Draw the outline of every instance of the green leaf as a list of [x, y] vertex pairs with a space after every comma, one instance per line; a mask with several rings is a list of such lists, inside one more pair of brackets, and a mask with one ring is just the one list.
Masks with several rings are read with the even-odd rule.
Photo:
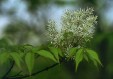
[[59, 50], [58, 49], [53, 47], [49, 47], [50, 50], [58, 62], [59, 62]]
[[49, 52], [45, 50], [41, 50], [37, 52], [38, 54], [42, 56], [50, 59], [56, 62], [57, 62], [57, 61], [53, 55]]
[[98, 65], [97, 61], [92, 59], [93, 62], [96, 67], [98, 67]]
[[7, 53], [0, 53], [0, 63], [1, 65], [8, 61], [9, 59], [9, 54]]
[[83, 49], [79, 49], [76, 54], [75, 58], [76, 66], [76, 71], [77, 69], [79, 64], [83, 59]]
[[87, 62], [88, 60], [88, 56], [86, 52], [84, 54], [84, 58]]
[[71, 48], [69, 52], [69, 58], [73, 57], [76, 53], [77, 49], [78, 48]]
[[58, 48], [58, 50], [59, 56], [63, 57], [64, 55], [60, 48]]
[[96, 52], [92, 50], [88, 49], [86, 49], [87, 53], [88, 53], [89, 57], [94, 63], [95, 66], [97, 66], [96, 62], [101, 65], [102, 65], [100, 60]]
[[21, 68], [21, 65], [22, 59], [19, 53], [17, 53], [13, 52], [15, 53], [10, 53], [11, 56], [15, 62], [18, 67]]
[[31, 76], [32, 69], [33, 70], [35, 58], [34, 53], [27, 53], [25, 57], [25, 61], [29, 72]]

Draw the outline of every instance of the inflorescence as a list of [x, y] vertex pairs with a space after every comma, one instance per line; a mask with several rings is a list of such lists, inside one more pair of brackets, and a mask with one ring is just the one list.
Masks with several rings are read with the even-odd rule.
[[48, 33], [49, 40], [54, 47], [62, 48], [63, 50], [67, 51], [69, 48], [74, 47], [84, 47], [87, 42], [91, 40], [91, 37], [92, 39], [95, 31], [95, 26], [93, 26], [97, 23], [96, 18], [97, 20], [97, 15], [96, 17], [93, 13], [94, 10], [92, 8], [88, 8], [86, 9], [82, 9], [74, 11], [70, 10], [66, 10], [64, 14], [63, 16], [62, 14], [61, 21], [61, 29], [59, 32], [56, 28], [56, 22], [53, 20], [49, 21], [48, 24], [48, 30], [47, 35]]

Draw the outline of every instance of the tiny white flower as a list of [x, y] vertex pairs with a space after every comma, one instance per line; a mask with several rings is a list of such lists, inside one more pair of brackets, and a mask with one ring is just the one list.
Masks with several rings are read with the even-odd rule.
[[55, 21], [52, 20], [48, 22], [48, 30], [47, 34], [49, 38], [49, 40], [53, 46], [58, 47], [62, 49], [66, 52], [69, 48], [74, 47], [80, 47], [84, 46], [85, 43], [89, 41], [90, 41], [91, 38], [93, 38], [93, 35], [95, 31], [95, 27], [93, 26], [97, 23], [96, 18], [97, 20], [97, 16], [94, 16], [93, 13], [94, 10], [92, 8], [89, 8], [85, 9], [81, 9], [76, 11], [66, 10], [64, 14], [65, 15], [60, 16], [62, 17], [61, 19], [61, 23], [62, 27], [60, 32], [56, 30], [56, 25]]

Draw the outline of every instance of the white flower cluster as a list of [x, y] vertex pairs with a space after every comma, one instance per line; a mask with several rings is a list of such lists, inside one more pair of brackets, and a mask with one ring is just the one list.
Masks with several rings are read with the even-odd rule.
[[50, 21], [48, 25], [48, 35], [50, 39], [51, 43], [53, 46], [61, 48], [66, 50], [70, 48], [71, 47], [84, 46], [86, 42], [90, 41], [91, 38], [93, 38], [93, 36], [95, 29], [94, 25], [97, 23], [96, 18], [97, 20], [97, 16], [94, 16], [93, 13], [94, 10], [92, 8], [88, 8], [86, 9], [82, 9], [75, 11], [67, 10], [64, 14], [61, 19], [62, 22], [61, 23], [62, 27], [60, 32], [57, 31], [55, 27], [56, 27], [55, 21]]

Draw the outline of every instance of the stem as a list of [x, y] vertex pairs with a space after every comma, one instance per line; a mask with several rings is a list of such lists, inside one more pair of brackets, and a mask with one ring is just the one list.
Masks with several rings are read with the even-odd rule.
[[14, 61], [13, 61], [11, 66], [4, 76], [3, 75], [2, 79], [8, 79], [6, 78], [7, 76], [11, 71], [14, 65]]
[[21, 79], [29, 77], [34, 76], [42, 72], [52, 68], [58, 65], [58, 63], [54, 64], [41, 70], [34, 73], [30, 75], [21, 76], [13, 77], [8, 77], [5, 79]]
[[23, 71], [18, 72], [16, 75], [10, 76], [11, 77], [15, 77], [19, 75], [21, 75], [19, 74]]

